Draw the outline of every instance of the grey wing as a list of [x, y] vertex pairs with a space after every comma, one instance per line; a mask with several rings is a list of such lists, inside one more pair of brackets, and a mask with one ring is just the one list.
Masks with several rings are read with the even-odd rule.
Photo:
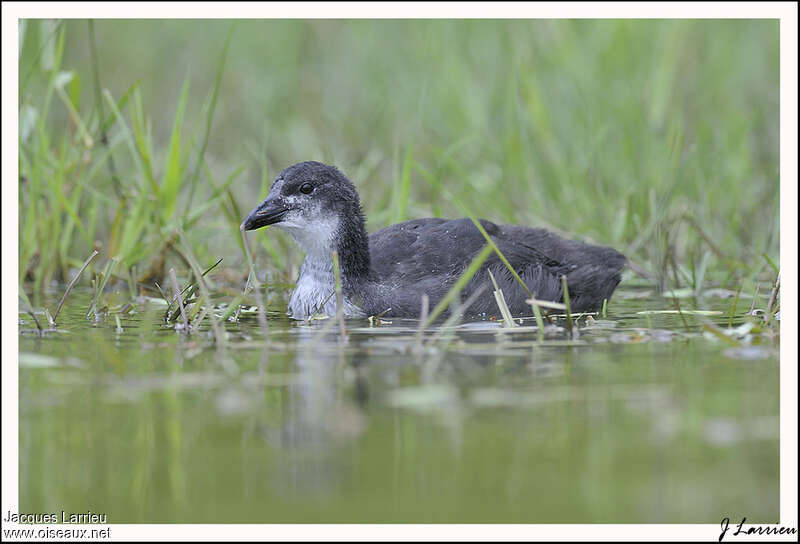
[[[611, 248], [567, 239], [545, 229], [533, 228], [512, 225], [501, 227], [501, 233], [493, 237], [498, 247], [535, 297], [544, 300], [563, 302], [562, 276], [566, 276], [572, 310], [578, 312], [596, 309], [602, 306], [604, 299], [609, 299], [621, 279], [621, 272], [626, 262], [625, 256]], [[530, 308], [525, 301], [529, 296], [498, 258], [487, 264], [501, 288], [513, 314], [530, 313]], [[487, 271], [481, 270], [473, 282], [489, 281]], [[496, 311], [496, 305], [490, 300], [480, 311]]]
[[[435, 218], [413, 220], [390, 226], [374, 233], [369, 237], [371, 265], [372, 272], [383, 281], [399, 283], [408, 283], [426, 278], [459, 275], [485, 244], [485, 240], [469, 219], [450, 220]], [[497, 226], [484, 220], [485, 229], [497, 230]]]
[[[418, 315], [421, 295], [427, 293], [432, 307], [441, 299], [485, 245], [487, 241], [469, 218], [450, 220], [429, 218], [409, 221], [385, 228], [370, 235], [371, 272], [384, 288], [387, 299], [391, 298], [393, 315]], [[624, 257], [614, 249], [566, 239], [546, 230], [512, 225], [502, 227], [485, 220], [480, 220], [483, 227], [531, 292], [539, 299], [554, 301], [563, 301], [561, 275], [566, 275], [573, 311], [583, 311], [599, 307], [604, 299], [610, 297], [620, 280], [620, 272], [626, 261]], [[463, 291], [462, 300], [480, 287], [489, 289], [467, 311], [474, 316], [483, 313], [494, 315], [498, 312], [488, 271], [492, 272], [514, 315], [530, 314], [530, 306], [524, 301], [531, 296], [519, 284], [498, 256], [493, 253]]]
[[[442, 298], [485, 244], [485, 239], [469, 219], [450, 220], [435, 218], [427, 218], [409, 221], [381, 229], [369, 236], [371, 267], [371, 273], [387, 291], [391, 289], [392, 309], [392, 315], [419, 315], [422, 294], [427, 294], [432, 307]], [[487, 230], [497, 231], [497, 226], [489, 222], [482, 222]]]

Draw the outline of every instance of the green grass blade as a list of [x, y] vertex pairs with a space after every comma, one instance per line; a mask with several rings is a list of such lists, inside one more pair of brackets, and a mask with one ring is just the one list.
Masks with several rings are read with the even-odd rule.
[[460, 276], [458, 279], [434, 308], [421, 330], [427, 328], [450, 304], [466, 286], [469, 281], [473, 278], [485, 261], [494, 250], [488, 243], [474, 258], [470, 264]]
[[176, 205], [183, 174], [181, 159], [180, 138], [184, 112], [187, 100], [189, 88], [189, 78], [187, 77], [184, 82], [173, 125], [166, 162], [164, 178], [161, 185], [160, 195], [162, 216], [165, 223], [172, 218]]
[[777, 275], [779, 272], [779, 267], [766, 253], [762, 254], [762, 255], [766, 261], [770, 266]]
[[400, 178], [393, 188], [394, 198], [394, 204], [392, 208], [394, 212], [393, 217], [393, 223], [398, 223], [406, 220], [410, 190], [412, 166], [414, 162], [413, 155], [413, 145], [409, 145], [405, 155]]
[[159, 196], [159, 187], [154, 176], [152, 166], [152, 147], [145, 131], [145, 120], [144, 113], [141, 102], [141, 94], [137, 88], [133, 94], [133, 100], [130, 106], [131, 120], [133, 127], [133, 140], [137, 154], [141, 161], [141, 165], [140, 169], [149, 185], [153, 195], [157, 200]]
[[91, 315], [92, 311], [96, 310], [97, 306], [101, 299], [106, 285], [115, 267], [118, 262], [118, 258], [111, 258], [108, 262], [100, 283], [86, 313], [87, 318]]
[[564, 302], [567, 320], [568, 329], [571, 335], [574, 334], [573, 319], [571, 309], [568, 287], [566, 274], [561, 276], [562, 284], [563, 300]]
[[[517, 273], [480, 223], [464, 204], [450, 191], [445, 189], [444, 191], [447, 195], [448, 199], [452, 202], [473, 222], [485, 239], [490, 248], [494, 251], [506, 267], [510, 273], [518, 283], [529, 296], [533, 296], [532, 292]], [[426, 179], [433, 186], [427, 176], [422, 179]]]
[[544, 341], [544, 323], [540, 308], [538, 304], [534, 300], [530, 300], [527, 302], [531, 303], [532, 308], [536, 321], [538, 330], [538, 334], [537, 339], [540, 343]]
[[102, 126], [101, 134], [109, 130], [114, 125], [118, 118], [118, 113], [124, 109], [133, 93], [140, 86], [141, 79], [137, 79], [123, 94], [116, 104], [114, 109], [112, 111], [104, 120]]
[[216, 105], [225, 65], [228, 51], [236, 24], [234, 21], [230, 27], [220, 57], [213, 91], [210, 105], [206, 117], [205, 130], [202, 143], [198, 154], [194, 172], [191, 178], [187, 205], [187, 209], [191, 209], [196, 186], [210, 135], [212, 121]]
[[489, 275], [494, 288], [494, 296], [503, 319], [503, 323], [504, 327], [513, 328], [517, 326], [509, 309], [502, 291], [499, 287], [490, 269], [489, 271]]
[[518, 283], [525, 291], [530, 296], [534, 296], [530, 290], [496, 245], [489, 235], [477, 219], [471, 215], [467, 215], [484, 237], [492, 249], [497, 255]]

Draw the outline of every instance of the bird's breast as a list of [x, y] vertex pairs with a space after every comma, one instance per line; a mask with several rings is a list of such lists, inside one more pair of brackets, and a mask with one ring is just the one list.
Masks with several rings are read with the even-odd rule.
[[[315, 314], [332, 316], [336, 314], [337, 306], [334, 278], [331, 263], [314, 260], [307, 257], [300, 269], [295, 289], [290, 298], [288, 310], [292, 317], [299, 319], [306, 319]], [[343, 299], [345, 316], [350, 317], [364, 316], [363, 312], [346, 297]]]

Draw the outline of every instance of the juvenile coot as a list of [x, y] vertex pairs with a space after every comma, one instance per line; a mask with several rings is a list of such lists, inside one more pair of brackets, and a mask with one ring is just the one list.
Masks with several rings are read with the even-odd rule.
[[[419, 317], [423, 293], [428, 295], [431, 308], [438, 303], [485, 245], [486, 240], [469, 218], [450, 220], [438, 218], [415, 219], [387, 227], [368, 236], [358, 194], [352, 182], [335, 167], [316, 162], [302, 162], [286, 168], [275, 180], [266, 199], [247, 216], [241, 226], [241, 230], [252, 230], [272, 224], [290, 234], [306, 255], [289, 303], [289, 313], [296, 318], [303, 319], [317, 312], [333, 315], [336, 311], [332, 251], [338, 251], [340, 265], [345, 316], [386, 315], [400, 317]], [[483, 227], [535, 296], [542, 300], [562, 302], [562, 275], [566, 275], [572, 310], [577, 312], [600, 308], [618, 285], [626, 258], [614, 249], [565, 239], [542, 228], [495, 224], [481, 219]], [[476, 290], [491, 284], [488, 270], [492, 272], [513, 315], [531, 315], [531, 307], [524, 301], [530, 297], [514, 278], [494, 252], [460, 294], [463, 300]], [[499, 311], [489, 288], [487, 296], [480, 296], [466, 311], [466, 315], [498, 315]]]

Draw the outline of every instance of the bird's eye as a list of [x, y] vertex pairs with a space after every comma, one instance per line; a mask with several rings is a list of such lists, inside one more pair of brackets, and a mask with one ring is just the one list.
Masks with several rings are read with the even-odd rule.
[[300, 191], [304, 194], [310, 194], [313, 190], [313, 185], [310, 183], [304, 183], [304, 184], [300, 186]]

